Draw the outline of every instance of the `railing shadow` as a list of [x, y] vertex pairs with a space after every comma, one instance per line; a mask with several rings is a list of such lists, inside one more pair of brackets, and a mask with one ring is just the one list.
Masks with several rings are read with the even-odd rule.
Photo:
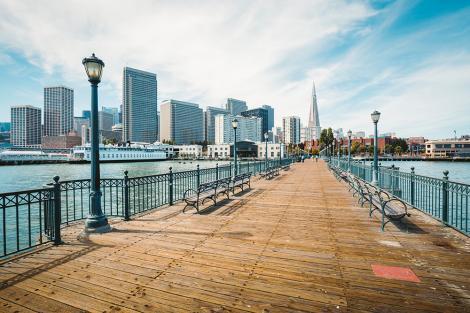
[[[106, 246], [91, 243], [85, 239], [83, 245], [83, 249], [73, 252], [62, 257], [54, 260], [47, 263], [18, 274], [0, 283], [0, 290], [7, 288], [37, 275], [44, 272], [73, 260]], [[8, 270], [8, 268], [14, 266], [15, 263], [21, 266], [21, 259], [16, 262], [11, 262], [9, 263], [8, 267], [4, 266], [0, 266], [0, 270], [4, 273], [9, 273], [14, 274], [14, 272]], [[49, 250], [50, 249], [45, 249], [32, 254], [37, 256], [37, 255]], [[67, 246], [65, 243], [63, 246]], [[31, 255], [25, 257], [31, 257]]]

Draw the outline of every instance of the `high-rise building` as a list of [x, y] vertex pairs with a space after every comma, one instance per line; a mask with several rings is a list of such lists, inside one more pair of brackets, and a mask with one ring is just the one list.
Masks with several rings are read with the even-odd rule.
[[107, 112], [103, 111], [99, 111], [98, 114], [98, 118], [99, 130], [104, 130], [111, 131], [114, 124], [114, 117], [112, 113]]
[[41, 109], [29, 105], [11, 106], [11, 144], [15, 146], [28, 147], [37, 147], [41, 145]]
[[188, 144], [204, 141], [203, 132], [203, 111], [198, 104], [170, 99], [162, 102], [160, 108], [160, 139], [162, 140], [172, 141], [176, 144]]
[[111, 114], [113, 117], [113, 125], [119, 124], [120, 123], [119, 110], [117, 107], [108, 107], [102, 106], [102, 111]]
[[216, 115], [222, 114], [223, 115], [229, 114], [230, 113], [226, 109], [208, 106], [206, 110], [204, 115], [205, 135], [205, 139], [209, 144], [213, 144], [215, 141], [215, 119]]
[[238, 120], [237, 137], [237, 141], [249, 141], [258, 142], [262, 140], [263, 133], [262, 132], [262, 119], [255, 117], [248, 117], [228, 115], [227, 114], [223, 115], [220, 114], [215, 117], [215, 144], [233, 143], [234, 139], [234, 130], [232, 126], [232, 122], [235, 118]]
[[81, 134], [82, 126], [85, 125], [88, 127], [90, 126], [90, 119], [82, 117], [74, 117], [74, 126], [73, 128], [76, 133]]
[[89, 110], [83, 110], [82, 113], [82, 117], [87, 119], [90, 120], [91, 120], [91, 111]]
[[318, 108], [316, 92], [315, 84], [313, 81], [312, 94], [309, 116], [308, 126], [306, 126], [310, 129], [307, 131], [307, 136], [306, 140], [308, 141], [315, 140], [320, 138], [321, 131]]
[[268, 130], [272, 130], [274, 127], [274, 108], [268, 105], [264, 105], [260, 108], [267, 110], [268, 112]]
[[259, 108], [255, 108], [257, 109], [246, 110], [248, 111], [241, 112], [241, 115], [247, 117], [254, 117], [261, 118], [262, 122], [262, 134], [267, 133], [271, 130], [268, 128], [269, 120], [269, 113], [267, 109]]
[[226, 104], [226, 110], [230, 112], [230, 114], [235, 115], [233, 116], [240, 115], [241, 112], [247, 111], [248, 108], [245, 101], [235, 99], [231, 98], [228, 98]]
[[300, 118], [296, 116], [289, 116], [283, 118], [283, 123], [284, 143], [287, 144], [295, 144], [300, 143]]
[[123, 122], [123, 141], [140, 142], [154, 143], [158, 138], [157, 101], [157, 79], [156, 74], [128, 67], [123, 68], [123, 110], [122, 114]]
[[62, 86], [58, 86], [54, 87], [44, 87], [44, 131], [43, 136], [53, 136], [66, 135], [73, 130], [74, 94], [73, 89]]

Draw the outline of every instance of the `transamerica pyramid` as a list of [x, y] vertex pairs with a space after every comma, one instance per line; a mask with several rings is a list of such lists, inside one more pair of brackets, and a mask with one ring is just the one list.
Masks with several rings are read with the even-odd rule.
[[308, 125], [308, 131], [309, 129], [311, 139], [319, 139], [321, 131], [318, 108], [315, 84], [313, 80], [312, 96], [310, 108], [309, 118]]

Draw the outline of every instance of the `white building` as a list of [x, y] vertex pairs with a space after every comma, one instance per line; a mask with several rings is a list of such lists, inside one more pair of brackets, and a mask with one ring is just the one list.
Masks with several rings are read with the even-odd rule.
[[157, 149], [165, 152], [166, 154], [166, 158], [172, 158], [174, 155], [174, 146], [169, 144], [163, 143], [157, 141], [157, 142], [154, 143], [149, 145], [149, 147]]
[[296, 116], [289, 116], [283, 118], [283, 127], [284, 139], [284, 143], [289, 144], [296, 144], [300, 143], [300, 118]]
[[231, 148], [231, 144], [216, 144], [214, 145], [208, 145], [207, 152], [207, 156], [212, 159], [229, 159], [230, 157]]
[[200, 145], [174, 145], [173, 148], [175, 156], [182, 158], [198, 158], [202, 157], [202, 146]]
[[[280, 155], [281, 153], [283, 158], [287, 157], [286, 156], [286, 152], [285, 145], [283, 144], [268, 142], [267, 147], [267, 153], [268, 159], [279, 159]], [[260, 142], [258, 144], [257, 142], [258, 150], [258, 159], [262, 159], [266, 157], [266, 143]]]
[[232, 122], [235, 118], [238, 120], [237, 137], [237, 141], [250, 141], [257, 142], [261, 140], [262, 136], [262, 119], [254, 117], [248, 117], [228, 115], [217, 115], [215, 118], [215, 143], [218, 144], [234, 143], [234, 130], [232, 126]]

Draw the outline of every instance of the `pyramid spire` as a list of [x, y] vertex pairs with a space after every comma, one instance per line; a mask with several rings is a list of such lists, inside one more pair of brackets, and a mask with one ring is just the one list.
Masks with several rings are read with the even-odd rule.
[[313, 80], [312, 96], [310, 108], [309, 118], [308, 125], [309, 128], [318, 128], [321, 126], [320, 125], [317, 100], [315, 84]]

